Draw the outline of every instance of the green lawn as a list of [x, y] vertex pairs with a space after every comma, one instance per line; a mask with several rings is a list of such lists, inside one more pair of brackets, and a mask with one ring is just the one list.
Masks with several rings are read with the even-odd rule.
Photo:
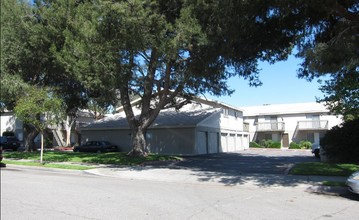
[[[124, 153], [120, 152], [106, 153], [76, 153], [72, 152], [52, 151], [45, 151], [43, 156], [43, 160], [45, 163], [64, 162], [84, 163], [89, 164], [101, 164], [124, 165], [136, 165], [141, 164], [145, 162], [156, 161], [177, 160], [181, 160], [181, 157], [151, 154], [144, 158], [135, 158], [129, 157]], [[23, 160], [29, 160], [37, 162], [40, 160], [40, 152], [3, 152], [4, 160]]]
[[306, 163], [301, 163], [296, 165], [290, 170], [289, 174], [296, 175], [310, 175], [331, 176], [347, 176], [351, 175], [354, 171], [359, 171], [359, 165], [357, 164], [336, 164], [332, 163], [312, 162], [308, 162]]

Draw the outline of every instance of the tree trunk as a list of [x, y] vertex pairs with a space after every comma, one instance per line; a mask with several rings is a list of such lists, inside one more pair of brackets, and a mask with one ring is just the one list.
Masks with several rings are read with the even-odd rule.
[[132, 143], [133, 147], [131, 151], [128, 154], [128, 156], [135, 157], [145, 157], [147, 156], [146, 147], [146, 138], [145, 140], [146, 129], [137, 128], [132, 130]]
[[76, 120], [76, 118], [71, 116], [67, 115], [65, 124], [66, 136], [66, 147], [71, 147], [71, 129]]
[[24, 124], [25, 138], [25, 151], [29, 152], [36, 151], [36, 147], [34, 141], [34, 140], [39, 133], [34, 126], [28, 124]]

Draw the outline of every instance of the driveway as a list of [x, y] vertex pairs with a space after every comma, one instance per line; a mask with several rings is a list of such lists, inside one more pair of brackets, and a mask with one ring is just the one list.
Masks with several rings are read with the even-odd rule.
[[315, 162], [320, 161], [315, 158], [309, 150], [289, 150], [267, 149], [249, 149], [249, 150], [233, 153], [224, 153], [187, 157], [182, 161], [176, 162], [172, 164], [164, 164], [167, 166], [180, 169], [189, 169], [197, 171], [204, 171], [222, 173], [228, 175], [255, 174], [286, 174], [294, 164], [304, 162]]

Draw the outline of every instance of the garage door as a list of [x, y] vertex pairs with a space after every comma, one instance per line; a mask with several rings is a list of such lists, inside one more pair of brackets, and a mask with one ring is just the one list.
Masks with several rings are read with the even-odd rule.
[[228, 142], [228, 151], [226, 152], [233, 152], [237, 149], [235, 147], [236, 142], [235, 138], [236, 138], [235, 134], [229, 134], [231, 135], [227, 136], [228, 140], [227, 138]]
[[242, 141], [242, 134], [237, 134], [237, 140], [236, 145], [238, 150], [244, 150], [244, 147]]
[[197, 153], [200, 154], [205, 154], [207, 153], [206, 144], [206, 133], [204, 132], [197, 132]]
[[227, 135], [229, 134], [225, 133], [221, 133], [221, 143], [220, 152], [227, 152]]
[[208, 135], [208, 150], [209, 152], [207, 153], [218, 153], [218, 148], [219, 150], [218, 143], [219, 145], [218, 137], [218, 133], [213, 132], [209, 132]]

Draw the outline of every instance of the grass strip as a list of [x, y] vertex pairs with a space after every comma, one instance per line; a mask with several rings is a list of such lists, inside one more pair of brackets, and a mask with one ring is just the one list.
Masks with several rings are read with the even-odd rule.
[[359, 171], [359, 165], [355, 164], [337, 164], [333, 163], [313, 162], [308, 162], [304, 163], [297, 164], [290, 170], [289, 174], [296, 175], [307, 175], [328, 176], [347, 176], [351, 175], [354, 171]]
[[24, 161], [10, 160], [3, 160], [3, 163], [8, 164], [20, 165], [27, 166], [34, 166], [38, 167], [55, 168], [61, 169], [80, 170], [86, 170], [95, 168], [96, 167], [88, 166], [76, 165], [68, 164], [64, 164], [46, 163], [42, 164], [39, 162]]
[[[181, 160], [181, 157], [163, 155], [151, 154], [146, 157], [138, 158], [130, 157], [126, 155], [127, 154], [122, 152], [100, 153], [77, 153], [73, 152], [53, 151], [45, 151], [43, 157], [43, 161], [48, 162], [72, 162], [79, 163], [100, 164], [123, 165], [138, 165], [146, 162], [175, 160], [176, 161]], [[39, 161], [40, 159], [40, 152], [4, 152], [3, 155], [5, 159], [22, 160], [20, 159]]]

